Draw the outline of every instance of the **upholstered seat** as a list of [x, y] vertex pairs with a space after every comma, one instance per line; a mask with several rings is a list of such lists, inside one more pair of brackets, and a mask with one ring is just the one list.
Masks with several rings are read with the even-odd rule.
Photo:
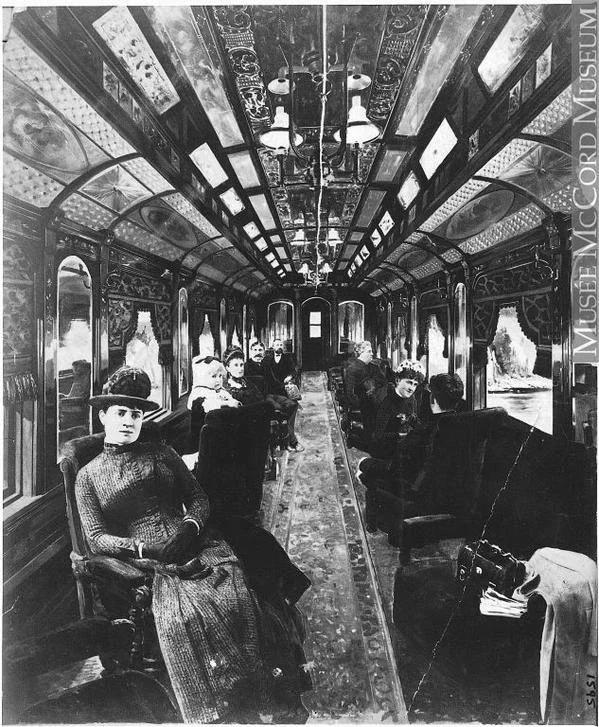
[[274, 408], [271, 402], [267, 401], [245, 407], [220, 409], [208, 413], [200, 434], [199, 455], [194, 474], [209, 496], [213, 516], [255, 517], [260, 509], [265, 466], [269, 447], [270, 429]]

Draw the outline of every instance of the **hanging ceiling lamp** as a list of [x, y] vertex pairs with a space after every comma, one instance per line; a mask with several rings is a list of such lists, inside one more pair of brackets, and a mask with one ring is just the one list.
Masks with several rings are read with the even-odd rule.
[[335, 247], [343, 243], [337, 230], [338, 229], [330, 229], [328, 233], [328, 242], [329, 246], [333, 246]]
[[[366, 109], [362, 106], [359, 94], [352, 97], [352, 104], [348, 114], [346, 132], [346, 142], [349, 146], [356, 144], [360, 145], [371, 142], [378, 138], [381, 132], [379, 128], [367, 118]], [[341, 128], [334, 133], [334, 137], [336, 141], [341, 142]]]
[[[263, 145], [275, 150], [288, 150], [290, 147], [290, 123], [289, 114], [285, 112], [283, 106], [277, 106], [273, 122], [269, 130], [260, 134], [260, 140]], [[303, 143], [303, 137], [295, 132], [294, 143], [297, 147]]]
[[359, 92], [364, 90], [371, 85], [371, 78], [367, 75], [354, 72], [348, 73], [347, 86], [349, 92]]
[[301, 229], [296, 232], [293, 240], [291, 243], [292, 246], [302, 246], [306, 244], [306, 240], [304, 231], [305, 230]]

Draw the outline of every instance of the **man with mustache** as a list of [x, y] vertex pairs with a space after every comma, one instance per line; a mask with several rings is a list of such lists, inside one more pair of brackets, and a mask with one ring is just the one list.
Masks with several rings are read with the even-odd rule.
[[[288, 421], [289, 440], [288, 451], [303, 452], [303, 446], [298, 442], [295, 432], [295, 421], [299, 403], [286, 395], [285, 384], [293, 382], [297, 374], [297, 370], [291, 354], [285, 352], [283, 342], [278, 338], [273, 342], [273, 352], [264, 356], [264, 346], [256, 341], [250, 348], [250, 360], [246, 365], [246, 376], [249, 378], [256, 375], [257, 370], [255, 364], [259, 363], [264, 381], [264, 389], [267, 398], [274, 403], [276, 409], [283, 412]], [[257, 384], [257, 378], [252, 380]]]

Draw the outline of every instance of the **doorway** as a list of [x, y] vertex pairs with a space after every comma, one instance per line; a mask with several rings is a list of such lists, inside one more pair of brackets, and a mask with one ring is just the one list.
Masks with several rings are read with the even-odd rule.
[[330, 305], [324, 298], [309, 298], [302, 305], [302, 370], [323, 371], [330, 354]]

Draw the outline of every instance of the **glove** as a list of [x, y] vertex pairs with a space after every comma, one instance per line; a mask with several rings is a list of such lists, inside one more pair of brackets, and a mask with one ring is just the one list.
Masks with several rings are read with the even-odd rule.
[[172, 563], [179, 564], [184, 563], [189, 559], [188, 555], [192, 545], [197, 540], [198, 534], [198, 529], [195, 523], [189, 520], [183, 520], [179, 526], [178, 530], [167, 540], [162, 553], [162, 560], [167, 563]]
[[162, 540], [152, 543], [144, 543], [142, 553], [142, 557], [161, 561], [164, 560], [163, 556], [163, 552], [166, 542], [167, 541]]

